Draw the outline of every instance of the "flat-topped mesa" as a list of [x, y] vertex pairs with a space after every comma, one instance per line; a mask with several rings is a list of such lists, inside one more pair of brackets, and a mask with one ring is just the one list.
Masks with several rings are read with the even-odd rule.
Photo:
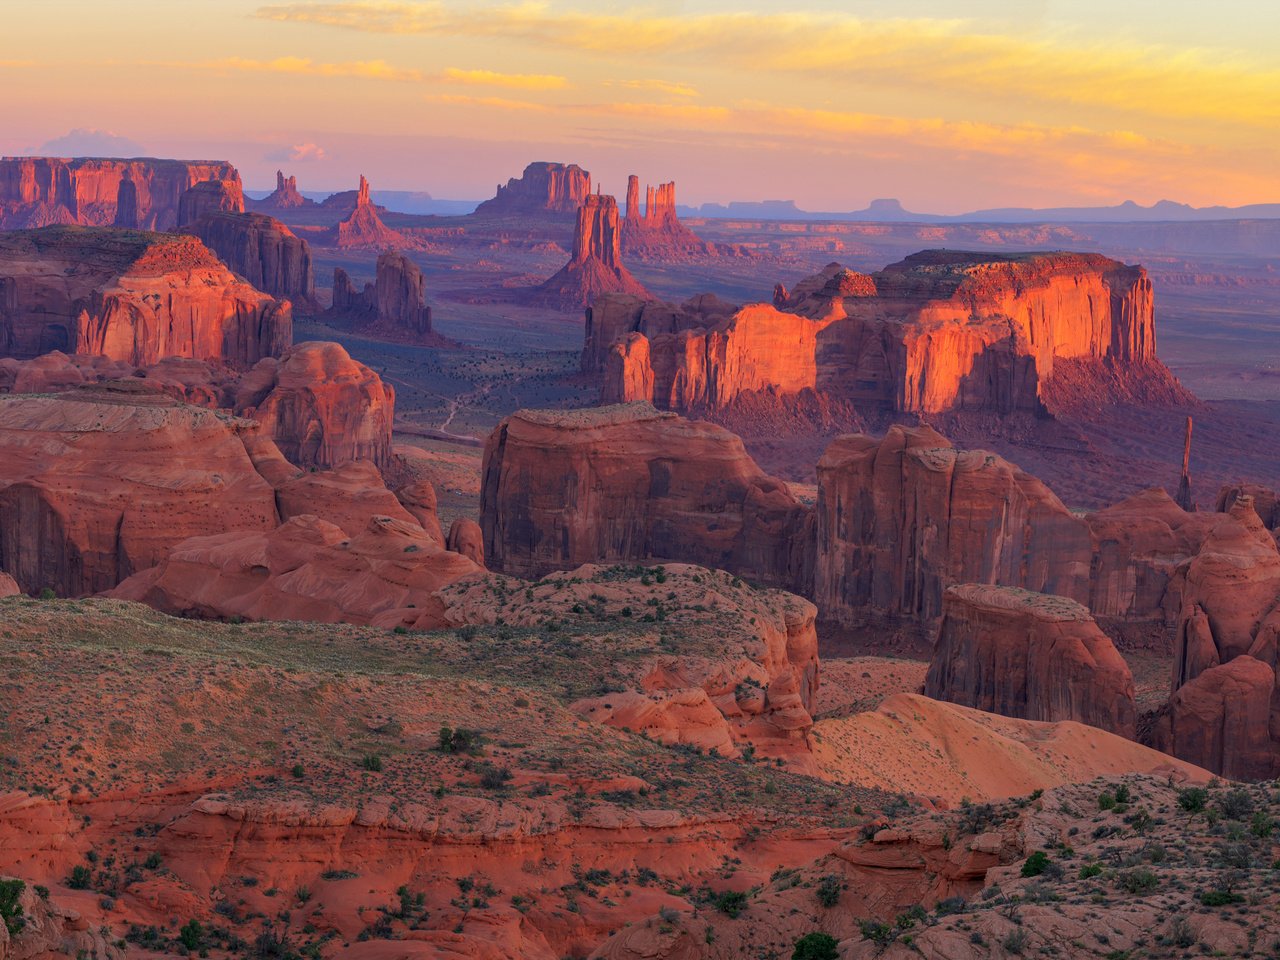
[[354, 320], [363, 328], [375, 329], [386, 334], [413, 339], [423, 339], [432, 337], [431, 309], [426, 302], [425, 279], [418, 265], [407, 256], [397, 251], [388, 251], [378, 256], [375, 281], [358, 291], [343, 268], [335, 268], [331, 311], [338, 316]]
[[378, 215], [378, 209], [370, 200], [370, 187], [366, 178], [361, 174], [358, 189], [355, 193], [355, 205], [348, 216], [333, 227], [326, 235], [326, 242], [341, 249], [372, 249], [381, 250], [409, 247], [413, 245], [404, 235], [386, 226]]
[[0, 158], [0, 229], [16, 229], [73, 224], [155, 230], [169, 230], [178, 224], [180, 197], [193, 185], [207, 180], [225, 181], [232, 190], [240, 190], [240, 177], [233, 165], [222, 161], [188, 161], [146, 158], [136, 159], [23, 157]]
[[302, 207], [315, 205], [315, 201], [303, 196], [298, 192], [296, 176], [285, 177], [282, 171], [276, 170], [276, 188], [271, 194], [259, 200], [247, 201], [251, 209], [262, 211], [279, 210], [290, 210]]
[[274, 489], [256, 470], [248, 445], [257, 440], [257, 426], [213, 411], [182, 404], [151, 392], [96, 385], [56, 397], [25, 395], [0, 398], [0, 456], [7, 465], [0, 486], [0, 565], [30, 594], [50, 587], [60, 596], [77, 596], [109, 589], [125, 577], [159, 562], [173, 545], [190, 536], [237, 530], [270, 531], [277, 523]]
[[237, 184], [220, 181], [204, 181], [188, 189], [181, 197], [178, 230], [196, 236], [230, 268], [257, 288], [278, 298], [288, 298], [300, 311], [315, 312], [314, 276], [309, 245], [278, 220], [261, 213], [246, 213], [244, 197]]
[[565, 310], [575, 310], [592, 304], [600, 294], [614, 292], [627, 293], [646, 299], [652, 299], [644, 288], [621, 263], [619, 217], [615, 197], [595, 194], [587, 197], [577, 214], [571, 259], [562, 269], [527, 295], [530, 302]]
[[[757, 386], [739, 379], [749, 369], [780, 394], [810, 388], [859, 408], [901, 413], [972, 411], [1051, 413], [1101, 395], [1155, 403], [1193, 400], [1156, 358], [1152, 289], [1145, 271], [1093, 254], [1057, 253], [1000, 254], [925, 251], [867, 276], [834, 265], [786, 290], [776, 289], [773, 304], [750, 305], [759, 347], [745, 342], [721, 357], [708, 345], [700, 349], [679, 338], [621, 349], [621, 359], [603, 379], [603, 396], [625, 395], [618, 381], [643, 381], [627, 354], [646, 356], [659, 384], [652, 399], [656, 405], [682, 411], [686, 396], [700, 399], [714, 408]], [[798, 357], [784, 367], [790, 377], [770, 384], [771, 352], [779, 341], [791, 343]], [[675, 369], [677, 379], [699, 381], [698, 387], [667, 392], [660, 387], [659, 368]], [[734, 316], [708, 331], [708, 340], [733, 340]]]
[[525, 168], [520, 178], [511, 178], [505, 186], [499, 185], [493, 198], [480, 204], [475, 211], [476, 215], [491, 217], [534, 216], [550, 214], [574, 214], [591, 194], [591, 177], [589, 172], [573, 164], [534, 162]]
[[643, 213], [639, 209], [639, 180], [634, 174], [628, 178], [626, 209], [621, 232], [621, 250], [627, 256], [642, 260], [668, 260], [704, 256], [714, 252], [714, 248], [699, 238], [679, 221], [675, 206], [675, 183], [671, 182], [646, 188], [646, 201]]
[[0, 234], [0, 354], [27, 359], [51, 351], [100, 355], [142, 367], [168, 356], [224, 362], [243, 369], [265, 356], [277, 356], [292, 342], [292, 306], [255, 289], [234, 275], [197, 237], [91, 227], [53, 227]]
[[1132, 739], [1136, 733], [1135, 687], [1129, 667], [1083, 605], [1070, 599], [1013, 588], [968, 583], [947, 589], [924, 695], [1005, 716], [1042, 721], [1075, 720]]
[[492, 569], [519, 576], [536, 576], [588, 562], [676, 560], [729, 570], [756, 580], [801, 591], [807, 590], [810, 514], [780, 481], [764, 474], [746, 452], [740, 439], [722, 428], [656, 411], [646, 403], [571, 411], [521, 411], [505, 419], [491, 435], [485, 449], [481, 504], [485, 559]]
[[1046, 486], [1004, 459], [986, 451], [960, 451], [932, 428], [894, 426], [879, 440], [863, 435], [842, 436], [831, 443], [818, 464], [817, 536], [814, 599], [825, 618], [848, 626], [883, 619], [918, 625], [929, 625], [941, 614], [944, 590], [954, 584], [979, 583], [1019, 587], [1088, 602], [1091, 549], [1089, 529], [1084, 520], [1073, 515]]

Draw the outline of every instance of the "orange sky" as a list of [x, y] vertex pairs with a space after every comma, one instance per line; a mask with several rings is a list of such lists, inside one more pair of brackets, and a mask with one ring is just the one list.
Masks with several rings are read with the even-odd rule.
[[48, 0], [5, 11], [7, 41], [0, 66], [6, 104], [0, 149], [8, 154], [53, 151], [219, 157], [235, 162], [250, 187], [269, 185], [277, 165], [297, 174], [303, 189], [347, 188], [361, 171], [379, 188], [423, 189], [439, 197], [480, 198], [533, 159], [579, 162], [616, 193], [630, 171], [651, 182], [676, 178], [681, 202], [790, 198], [811, 210], [857, 209], [876, 197], [898, 196], [910, 209], [948, 213], [991, 206], [1152, 202], [1165, 197], [1201, 205], [1280, 201], [1280, 5], [1255, 3], [1101, 3], [897, 0], [887, 18], [884, 3], [820, 0], [788, 6], [749, 0], [643, 4], [427, 2], [95, 2]]

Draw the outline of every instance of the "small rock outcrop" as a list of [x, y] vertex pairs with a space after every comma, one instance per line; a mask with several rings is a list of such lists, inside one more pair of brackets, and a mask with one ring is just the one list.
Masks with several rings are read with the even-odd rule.
[[200, 162], [163, 159], [136, 159], [17, 157], [0, 159], [0, 229], [10, 230], [59, 225], [118, 226], [129, 229], [168, 230], [177, 226], [182, 195], [195, 184], [211, 180], [227, 182], [229, 191], [240, 192], [240, 176], [232, 165], [222, 161]]
[[289, 461], [301, 467], [333, 467], [349, 460], [367, 460], [381, 468], [389, 464], [395, 396], [394, 389], [368, 367], [352, 359], [340, 343], [316, 341], [294, 345], [279, 359], [262, 360], [236, 390], [235, 413], [259, 422]]
[[315, 201], [301, 195], [298, 190], [296, 176], [285, 177], [282, 171], [276, 170], [276, 189], [266, 197], [255, 201], [249, 201], [249, 205], [252, 209], [261, 211], [284, 210], [290, 210], [315, 205]]
[[388, 251], [379, 256], [376, 266], [375, 281], [358, 292], [345, 270], [335, 266], [332, 299], [332, 312], [339, 317], [355, 320], [360, 330], [369, 330], [389, 337], [416, 340], [433, 340], [431, 308], [427, 305], [425, 279], [418, 265], [406, 255], [397, 251]]
[[1030, 592], [1019, 588], [968, 584], [948, 588], [944, 596], [942, 615], [924, 691], [926, 696], [1006, 716], [1043, 721], [1075, 720], [1132, 739], [1136, 734], [1135, 687], [1129, 667], [1083, 605], [1066, 598]]
[[278, 356], [292, 340], [292, 309], [289, 301], [279, 301], [238, 278], [195, 236], [122, 231], [93, 227], [54, 227], [0, 234], [0, 354], [28, 359], [51, 351], [99, 355], [141, 367], [172, 356], [219, 361], [244, 368], [267, 356]]
[[678, 261], [707, 256], [714, 252], [714, 248], [699, 238], [680, 221], [676, 212], [675, 182], [668, 182], [655, 187], [647, 185], [644, 211], [640, 210], [638, 177], [632, 174], [628, 179], [625, 214], [621, 231], [621, 252], [629, 258], [653, 261]]
[[942, 613], [944, 592], [948, 586], [967, 583], [1013, 586], [1088, 602], [1091, 548], [1087, 522], [1071, 513], [1042, 482], [995, 454], [978, 450], [959, 451], [933, 428], [894, 426], [879, 440], [863, 435], [842, 436], [831, 443], [818, 464], [817, 543], [814, 598], [825, 617], [847, 625], [884, 617], [931, 625]]
[[475, 212], [478, 217], [519, 217], [575, 213], [591, 194], [591, 174], [574, 164], [535, 162], [525, 168], [520, 178], [511, 178], [506, 185], [499, 185], [493, 198], [480, 204]]
[[627, 293], [650, 300], [649, 294], [621, 263], [619, 218], [615, 197], [596, 194], [588, 196], [578, 211], [571, 259], [561, 270], [528, 294], [531, 303], [567, 310], [574, 310], [589, 306], [602, 294], [613, 292]]
[[747, 454], [739, 438], [719, 427], [658, 412], [646, 403], [567, 412], [521, 411], [505, 419], [492, 433], [485, 448], [481, 501], [484, 555], [490, 568], [518, 576], [537, 576], [589, 562], [675, 560], [738, 572], [756, 581], [795, 589], [807, 579], [809, 511], [794, 498], [786, 484], [764, 474]]
[[481, 567], [485, 567], [484, 536], [480, 524], [469, 518], [456, 518], [450, 526], [446, 543], [447, 549], [465, 556]]

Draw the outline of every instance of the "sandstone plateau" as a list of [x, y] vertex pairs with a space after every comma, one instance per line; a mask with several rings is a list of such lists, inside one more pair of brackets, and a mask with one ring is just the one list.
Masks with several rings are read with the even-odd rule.
[[493, 198], [479, 205], [475, 214], [484, 217], [524, 217], [551, 214], [575, 214], [591, 194], [591, 178], [589, 173], [576, 165], [544, 162], [536, 162], [527, 165], [520, 178], [511, 178], [506, 185], [499, 185]]
[[968, 583], [947, 589], [924, 695], [1004, 716], [1046, 721], [1074, 720], [1133, 739], [1137, 728], [1133, 678], [1128, 666], [1082, 605], [1069, 599], [1012, 588]]
[[167, 230], [177, 225], [181, 198], [189, 188], [204, 181], [223, 181], [237, 194], [241, 189], [239, 175], [233, 166], [224, 162], [194, 162], [177, 160], [25, 157], [0, 158], [0, 228], [6, 230], [70, 224], [123, 227], [132, 229]]
[[288, 301], [278, 301], [237, 278], [196, 237], [87, 227], [53, 227], [0, 234], [0, 353], [26, 359], [55, 350], [98, 355], [136, 365], [147, 365], [171, 356], [223, 361], [241, 368], [282, 352], [292, 339], [292, 312]]
[[589, 306], [603, 293], [618, 292], [648, 298], [648, 293], [621, 262], [619, 217], [615, 197], [596, 194], [586, 196], [577, 214], [571, 258], [563, 268], [543, 283], [528, 293], [528, 302], [564, 310], [571, 310]]
[[492, 569], [519, 576], [537, 576], [591, 562], [622, 560], [677, 560], [736, 571], [762, 582], [789, 586], [805, 578], [809, 516], [783, 483], [765, 475], [748, 455], [737, 436], [711, 424], [690, 422], [642, 403], [569, 412], [521, 411], [503, 420], [486, 444], [481, 502], [484, 554]]
[[[858, 274], [834, 264], [789, 292], [780, 289], [773, 304], [750, 304], [727, 318], [689, 318], [673, 329], [636, 317], [629, 329], [612, 329], [613, 344], [600, 342], [601, 330], [590, 331], [586, 355], [611, 351], [602, 380], [602, 395], [612, 400], [648, 399], [663, 409], [720, 410], [740, 394], [768, 390], [785, 395], [809, 388], [867, 409], [922, 414], [957, 411], [1042, 414], [1070, 406], [1079, 394], [1090, 401], [1123, 387], [1124, 395], [1160, 402], [1185, 401], [1189, 396], [1156, 358], [1152, 288], [1145, 271], [1094, 254], [1046, 253], [1011, 255], [926, 250], [873, 274]], [[1053, 391], [1056, 364], [1064, 365], [1068, 385]]]

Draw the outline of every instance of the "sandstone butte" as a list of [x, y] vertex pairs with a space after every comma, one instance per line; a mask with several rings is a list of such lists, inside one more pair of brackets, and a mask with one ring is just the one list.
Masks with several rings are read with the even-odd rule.
[[278, 298], [287, 299], [299, 310], [315, 311], [314, 275], [309, 245], [278, 220], [261, 213], [245, 213], [243, 195], [229, 190], [225, 181], [205, 181], [194, 186], [183, 195], [177, 227], [181, 231], [196, 236], [229, 267], [255, 287]]
[[1073, 720], [1133, 739], [1137, 731], [1134, 682], [1128, 665], [1082, 604], [1068, 599], [1012, 587], [966, 584], [947, 588], [924, 695], [1004, 716], [1046, 721]]
[[526, 167], [520, 178], [511, 178], [506, 185], [499, 185], [493, 198], [480, 204], [475, 211], [477, 216], [495, 218], [542, 216], [549, 214], [575, 214], [591, 194], [591, 174], [576, 165], [546, 162], [533, 162]]
[[223, 411], [261, 423], [272, 440], [299, 467], [333, 467], [350, 460], [368, 460], [384, 468], [390, 463], [395, 391], [366, 366], [352, 359], [339, 343], [312, 341], [291, 346], [281, 358], [264, 358], [246, 373], [188, 358], [171, 357], [141, 368], [98, 356], [49, 353], [28, 361], [0, 358], [0, 393], [55, 393], [82, 385], [114, 381], [198, 406]]
[[636, 311], [601, 301], [592, 308], [582, 366], [600, 373], [602, 397], [612, 402], [647, 399], [660, 408], [687, 411], [723, 409], [741, 394], [770, 390], [786, 396], [808, 388], [866, 409], [923, 414], [957, 410], [1043, 413], [1117, 394], [1154, 401], [1186, 400], [1189, 396], [1156, 357], [1152, 287], [1145, 271], [1092, 253], [990, 254], [933, 250], [918, 253], [869, 276], [832, 265], [769, 304], [750, 304], [727, 318], [677, 310], [675, 327], [664, 319], [673, 310]]
[[247, 205], [252, 209], [257, 211], [290, 210], [316, 205], [314, 201], [301, 195], [298, 190], [296, 176], [285, 177], [282, 171], [276, 170], [276, 189], [266, 197], [259, 200], [247, 200]]
[[219, 161], [187, 161], [160, 159], [51, 158], [47, 157], [0, 157], [0, 229], [21, 229], [57, 225], [117, 226], [131, 229], [168, 230], [176, 226], [182, 195], [192, 186], [206, 180], [224, 181], [235, 193], [241, 190], [239, 174], [231, 164]]
[[338, 318], [354, 320], [360, 329], [391, 338], [434, 343], [443, 340], [432, 331], [431, 308], [427, 305], [425, 279], [418, 265], [406, 255], [397, 251], [387, 251], [378, 256], [374, 282], [365, 284], [364, 289], [358, 292], [344, 268], [335, 266], [332, 293], [332, 313]]
[[597, 297], [607, 293], [624, 293], [649, 299], [647, 291], [630, 273], [621, 262], [619, 217], [615, 197], [596, 194], [587, 196], [577, 213], [571, 258], [561, 270], [525, 295], [530, 303], [562, 310], [576, 310], [591, 305]]
[[1226, 514], [1218, 514], [1200, 551], [1183, 570], [1174, 653], [1172, 695], [1164, 716], [1156, 724], [1153, 741], [1162, 749], [1234, 779], [1269, 779], [1280, 769], [1280, 741], [1269, 732], [1280, 716], [1273, 703], [1280, 666], [1280, 556], [1274, 539], [1254, 510], [1252, 496], [1237, 495]]
[[292, 339], [292, 306], [257, 290], [236, 276], [196, 237], [90, 227], [51, 227], [0, 234], [0, 353], [26, 359], [54, 350], [99, 355], [139, 366], [172, 356], [220, 361], [247, 368], [263, 357], [279, 355]]
[[347, 217], [334, 225], [332, 229], [321, 235], [323, 243], [345, 250], [386, 250], [392, 248], [407, 248], [413, 246], [413, 242], [403, 234], [386, 226], [382, 221], [370, 197], [370, 187], [366, 178], [361, 174], [358, 188], [355, 192], [355, 203]]
[[805, 579], [808, 515], [782, 481], [766, 476], [746, 453], [740, 438], [713, 424], [692, 422], [641, 403], [575, 411], [521, 411], [503, 420], [490, 437], [485, 448], [480, 510], [485, 556], [491, 568], [516, 576], [537, 576], [589, 562], [648, 559], [670, 559], [730, 570], [764, 583], [788, 586]]
[[675, 182], [668, 182], [655, 187], [647, 185], [644, 209], [640, 209], [639, 178], [632, 174], [628, 179], [625, 213], [621, 225], [621, 251], [625, 256], [639, 260], [664, 261], [686, 261], [715, 255], [716, 249], [698, 237], [680, 221], [676, 212]]

